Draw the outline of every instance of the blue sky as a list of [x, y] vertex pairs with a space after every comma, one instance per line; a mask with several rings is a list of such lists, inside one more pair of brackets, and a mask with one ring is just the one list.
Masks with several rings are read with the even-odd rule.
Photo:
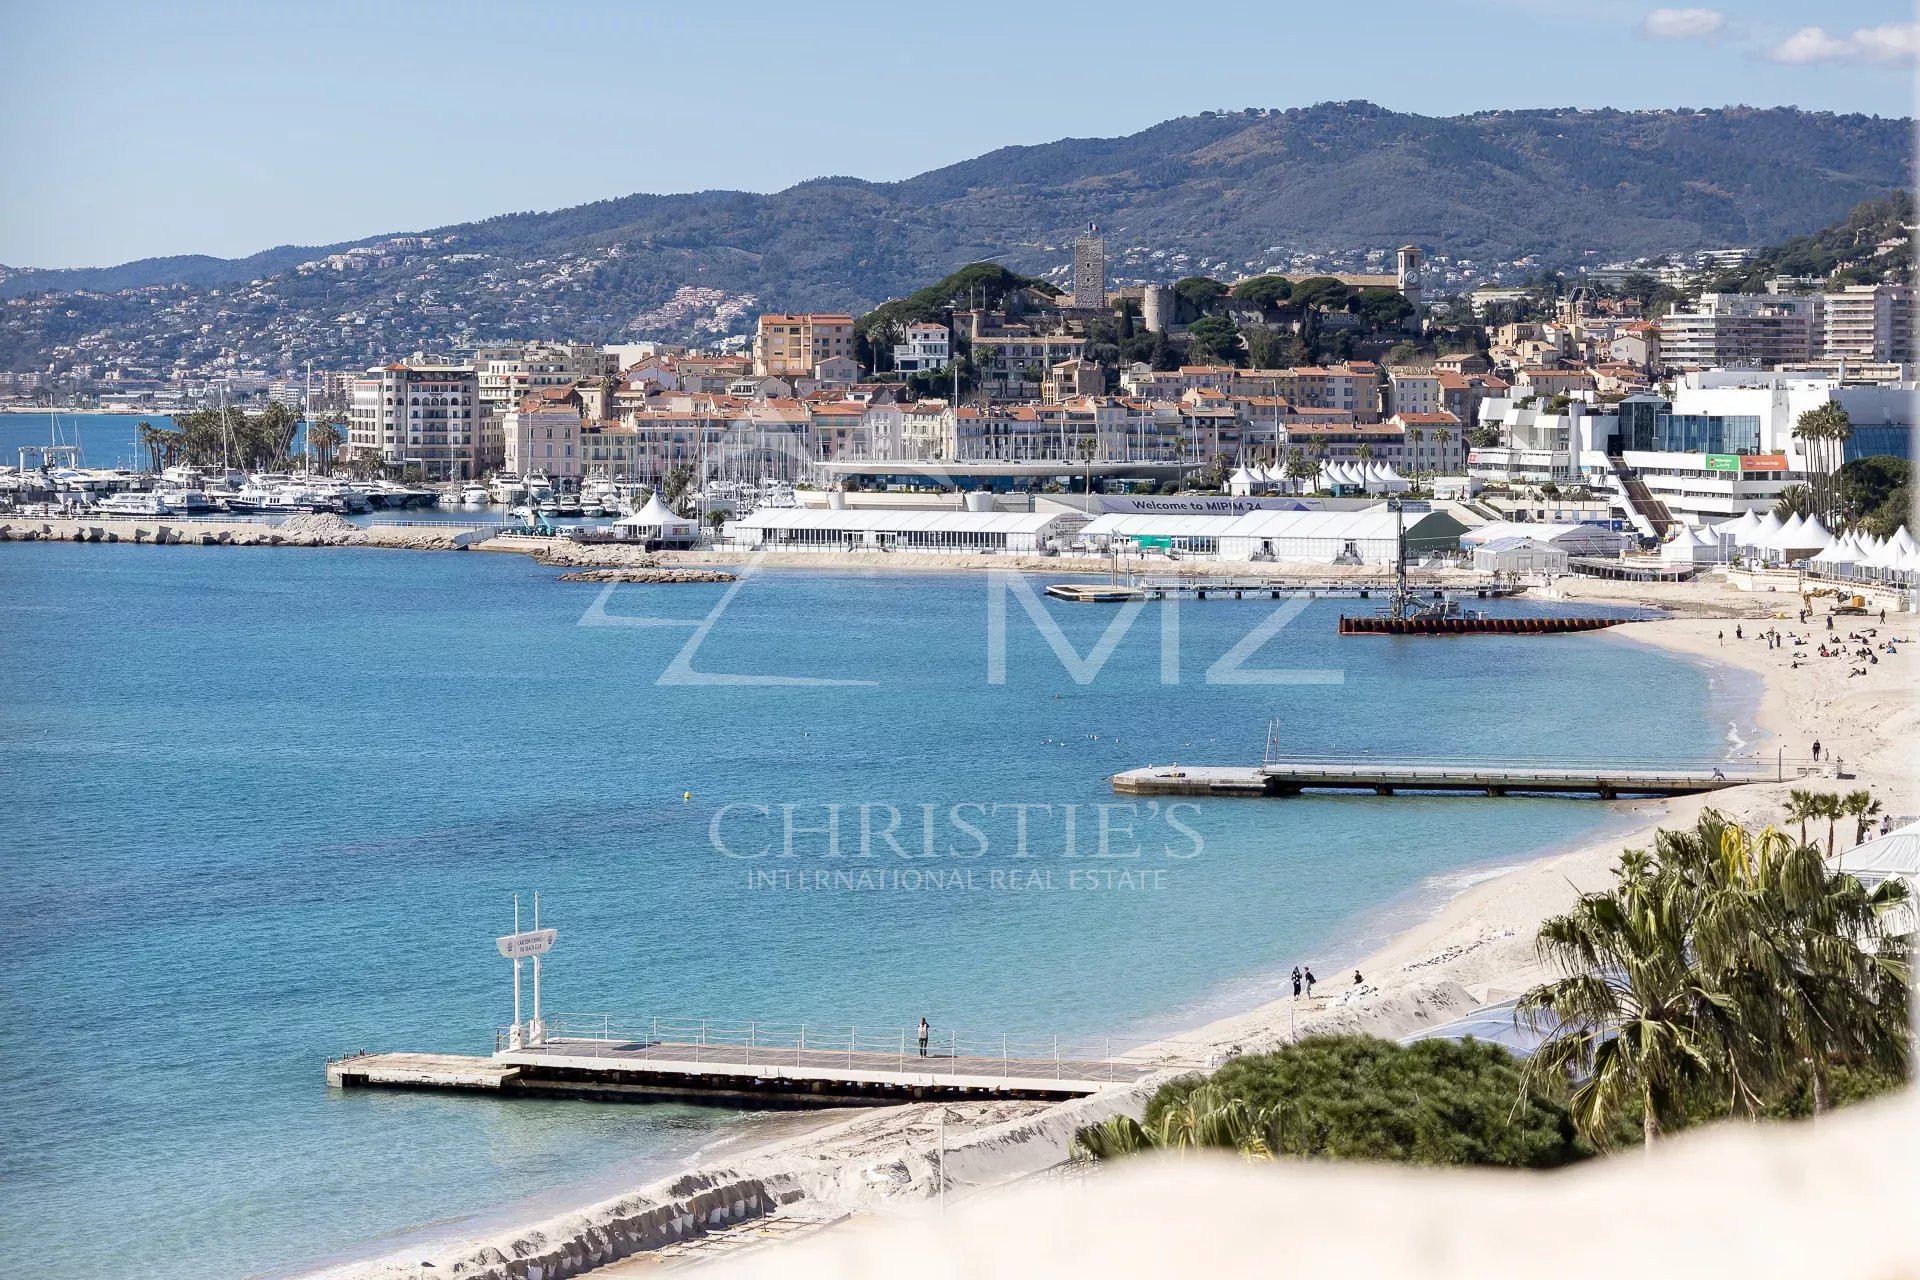
[[769, 191], [824, 173], [893, 180], [1008, 144], [1127, 132], [1196, 111], [1365, 98], [1394, 109], [1440, 115], [1498, 107], [1783, 105], [1894, 116], [1913, 114], [1914, 11], [1894, 0], [1774, 0], [1665, 7], [1612, 0], [1374, 0], [1370, 4], [1214, 1], [1198, 8], [1110, 0], [1103, 4], [902, 3], [704, 4], [398, 0], [293, 4], [206, 0], [183, 6], [91, 0], [11, 0], [0, 13], [0, 71], [8, 101], [0, 117], [0, 263], [39, 266], [98, 265], [175, 252], [236, 256], [281, 243], [317, 244], [633, 193], [727, 187]]

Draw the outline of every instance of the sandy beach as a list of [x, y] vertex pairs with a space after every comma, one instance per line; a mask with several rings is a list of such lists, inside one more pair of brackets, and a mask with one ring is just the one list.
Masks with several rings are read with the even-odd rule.
[[[1532, 944], [1540, 920], [1568, 908], [1580, 892], [1605, 886], [1622, 848], [1649, 845], [1657, 828], [1686, 826], [1708, 806], [1752, 824], [1782, 821], [1789, 789], [1870, 790], [1895, 821], [1920, 810], [1911, 742], [1920, 723], [1914, 684], [1916, 650], [1904, 643], [1874, 663], [1813, 656], [1827, 633], [1823, 612], [1800, 625], [1797, 595], [1735, 591], [1716, 579], [1676, 586], [1561, 579], [1551, 590], [1553, 599], [1651, 605], [1688, 616], [1622, 625], [1602, 633], [1606, 643], [1655, 645], [1691, 660], [1749, 673], [1760, 692], [1752, 717], [1763, 738], [1745, 748], [1761, 759], [1804, 760], [1817, 739], [1824, 749], [1819, 773], [1669, 801], [1616, 801], [1609, 834], [1480, 881], [1356, 963], [1365, 981], [1354, 985], [1352, 967], [1323, 968], [1314, 998], [1282, 998], [1206, 1024], [1181, 1037], [1188, 1053], [1196, 1040], [1217, 1055], [1259, 1051], [1314, 1032], [1359, 1032], [1396, 1037], [1519, 993], [1544, 976]], [[700, 1169], [548, 1221], [434, 1249], [422, 1256], [327, 1269], [328, 1280], [386, 1280], [426, 1273], [507, 1278], [535, 1261], [544, 1277], [584, 1274], [617, 1276], [760, 1248], [827, 1230], [846, 1230], [847, 1219], [928, 1212], [940, 1193], [935, 1151], [944, 1109], [945, 1179], [949, 1202], [1038, 1175], [1063, 1161], [1074, 1128], [1118, 1111], [1139, 1112], [1156, 1081], [1068, 1103], [922, 1104], [822, 1117], [821, 1128], [724, 1155]], [[621, 1231], [662, 1214], [692, 1222], [695, 1203], [729, 1208], [663, 1248], [630, 1253]], [[1912, 614], [1836, 617], [1836, 635], [1872, 630], [1871, 643], [1920, 637]], [[1776, 649], [1760, 637], [1771, 626], [1789, 638]], [[1838, 849], [1853, 844], [1850, 824], [1838, 834]]]

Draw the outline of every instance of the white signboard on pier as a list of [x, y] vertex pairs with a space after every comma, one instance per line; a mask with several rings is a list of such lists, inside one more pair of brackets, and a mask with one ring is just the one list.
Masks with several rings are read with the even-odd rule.
[[557, 930], [550, 928], [515, 933], [497, 938], [497, 946], [502, 957], [512, 959], [543, 955], [549, 951], [557, 936]]

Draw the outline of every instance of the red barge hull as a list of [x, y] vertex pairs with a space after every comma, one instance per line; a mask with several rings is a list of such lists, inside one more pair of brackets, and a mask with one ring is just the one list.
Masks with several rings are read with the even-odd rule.
[[1533, 635], [1592, 631], [1629, 621], [1625, 618], [1569, 617], [1514, 618], [1436, 617], [1412, 617], [1399, 619], [1373, 616], [1353, 617], [1341, 615], [1338, 630], [1340, 635]]

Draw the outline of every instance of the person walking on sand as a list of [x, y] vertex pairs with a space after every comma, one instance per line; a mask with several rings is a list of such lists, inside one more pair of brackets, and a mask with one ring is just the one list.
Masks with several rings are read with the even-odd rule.
[[1721, 646], [1724, 646], [1724, 630], [1718, 631], [1718, 641]]
[[1292, 981], [1293, 995], [1296, 999], [1300, 996], [1302, 988], [1302, 976], [1300, 966], [1294, 966], [1291, 977]]
[[1305, 969], [1304, 978], [1307, 997], [1311, 1000], [1313, 993], [1313, 989], [1316, 979], [1312, 972], [1310, 965]]
[[1812, 758], [1815, 763], [1819, 763], [1821, 752], [1821, 743], [1816, 739], [1812, 744], [1811, 750]]
[[918, 1054], [922, 1057], [928, 1056], [928, 1046], [930, 1027], [927, 1019], [924, 1015], [919, 1021], [917, 1037], [918, 1041]]

